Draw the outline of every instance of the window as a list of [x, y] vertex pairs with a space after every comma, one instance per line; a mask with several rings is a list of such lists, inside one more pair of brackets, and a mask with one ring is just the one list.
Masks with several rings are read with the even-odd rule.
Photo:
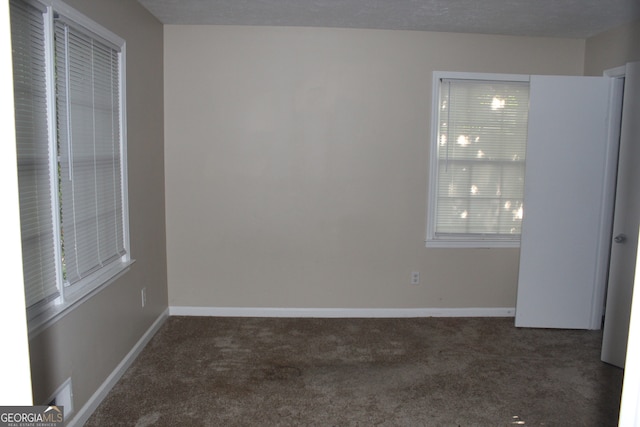
[[524, 175], [529, 93], [528, 76], [489, 75], [450, 73], [434, 73], [434, 98], [431, 151], [431, 162], [426, 246], [431, 247], [506, 247], [519, 245], [523, 209]]
[[124, 41], [62, 3], [54, 0], [44, 3], [27, 0], [10, 0], [10, 10], [14, 76], [14, 88], [18, 173], [25, 295], [30, 319], [37, 317], [44, 322], [75, 303], [125, 270], [129, 265], [126, 177], [126, 142], [124, 121]]

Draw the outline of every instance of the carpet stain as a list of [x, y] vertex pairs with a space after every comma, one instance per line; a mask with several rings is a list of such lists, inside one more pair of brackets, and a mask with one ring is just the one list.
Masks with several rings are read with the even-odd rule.
[[269, 381], [285, 381], [300, 377], [302, 373], [301, 369], [293, 366], [273, 366], [263, 370], [264, 378]]
[[157, 412], [153, 412], [145, 415], [138, 419], [138, 420], [135, 425], [135, 427], [146, 427], [155, 425], [161, 417], [161, 413]]

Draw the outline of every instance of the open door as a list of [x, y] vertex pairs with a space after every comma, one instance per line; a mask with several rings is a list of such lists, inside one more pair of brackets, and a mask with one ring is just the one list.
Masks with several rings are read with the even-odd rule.
[[627, 64], [625, 71], [624, 96], [620, 137], [620, 152], [618, 168], [612, 242], [604, 327], [602, 351], [601, 357], [603, 361], [624, 368], [635, 271], [640, 213], [640, 168], [638, 164], [640, 157], [640, 62]]
[[601, 325], [608, 262], [609, 240], [611, 229], [613, 198], [611, 191], [615, 184], [615, 163], [617, 156], [617, 140], [612, 144], [610, 132], [616, 120], [609, 112], [612, 101], [613, 79], [602, 77], [532, 76], [530, 90], [529, 134], [527, 143], [523, 223], [522, 228], [519, 277], [516, 310], [516, 327], [533, 327], [580, 329], [599, 329]]

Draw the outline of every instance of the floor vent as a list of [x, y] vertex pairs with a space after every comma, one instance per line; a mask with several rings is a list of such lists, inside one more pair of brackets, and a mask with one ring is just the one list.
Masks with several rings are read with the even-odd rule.
[[60, 406], [64, 408], [64, 413], [65, 419], [69, 419], [68, 416], [73, 413], [73, 400], [72, 385], [71, 378], [68, 378], [56, 391], [53, 395], [48, 401], [48, 406]]

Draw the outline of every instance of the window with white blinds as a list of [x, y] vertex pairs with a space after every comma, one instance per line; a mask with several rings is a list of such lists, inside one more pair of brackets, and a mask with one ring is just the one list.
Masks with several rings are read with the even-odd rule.
[[437, 75], [434, 88], [438, 103], [434, 105], [434, 132], [432, 147], [430, 194], [428, 216], [427, 246], [518, 246], [524, 207], [523, 201], [525, 157], [527, 136], [529, 88], [528, 81], [491, 79], [488, 75], [450, 78], [446, 75]]
[[46, 0], [46, 4], [28, 0], [10, 0], [19, 184], [25, 290], [30, 318], [46, 313], [55, 313], [71, 305], [127, 268], [129, 264], [125, 148], [123, 82], [124, 41], [57, 0]]
[[125, 255], [123, 224], [120, 141], [119, 52], [108, 44], [98, 40], [58, 18], [55, 23], [55, 51], [58, 58], [55, 62], [57, 129], [60, 165], [60, 184], [65, 274], [66, 281], [72, 284]]
[[54, 154], [52, 148], [49, 121], [51, 117], [48, 108], [49, 97], [48, 92], [44, 8], [37, 8], [31, 4], [12, 0], [10, 11], [14, 77], [14, 95], [16, 127], [18, 174], [20, 203], [23, 267], [27, 307], [31, 307], [39, 303], [54, 300], [60, 295], [58, 287], [56, 249], [57, 242], [54, 230], [56, 219], [54, 204], [54, 189], [56, 177]]

